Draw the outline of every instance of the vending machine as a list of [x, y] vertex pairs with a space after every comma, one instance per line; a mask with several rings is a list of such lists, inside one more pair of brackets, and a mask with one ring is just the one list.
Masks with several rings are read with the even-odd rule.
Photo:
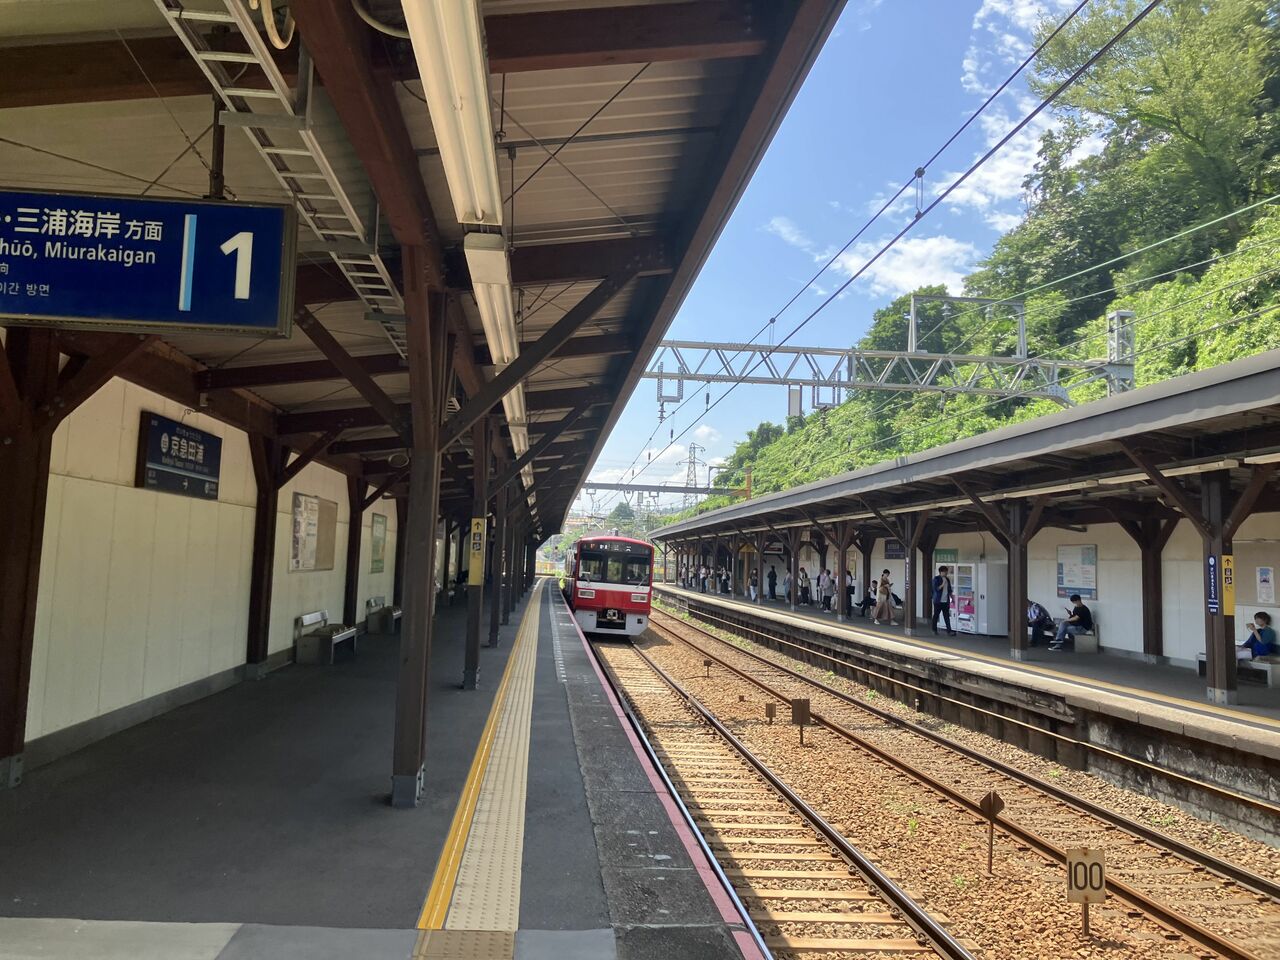
[[1001, 636], [1008, 635], [1007, 564], [997, 564], [984, 561], [975, 563], [958, 563], [954, 564], [953, 591], [951, 602], [952, 620], [956, 630], [962, 633]]

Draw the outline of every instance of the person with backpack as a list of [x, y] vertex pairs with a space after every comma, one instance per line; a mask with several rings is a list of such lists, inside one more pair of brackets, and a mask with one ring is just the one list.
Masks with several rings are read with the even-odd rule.
[[950, 613], [950, 608], [953, 590], [948, 566], [943, 565], [938, 568], [938, 573], [932, 580], [932, 632], [937, 636], [939, 616], [944, 620], [947, 635], [955, 636], [957, 632], [953, 629]]
[[777, 574], [774, 566], [770, 565], [766, 578], [768, 590], [768, 599], [776, 601], [777, 597], [776, 593], [777, 579]]
[[878, 625], [887, 620], [888, 625], [897, 625], [893, 618], [893, 600], [892, 583], [890, 577], [890, 570], [884, 569], [880, 578], [877, 590], [877, 601], [873, 616], [873, 622]]

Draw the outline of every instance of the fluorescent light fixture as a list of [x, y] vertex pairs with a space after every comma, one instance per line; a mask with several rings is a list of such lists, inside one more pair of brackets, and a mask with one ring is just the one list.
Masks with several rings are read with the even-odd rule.
[[1251, 465], [1267, 464], [1280, 462], [1280, 452], [1265, 454], [1246, 458], [1244, 462]]
[[[504, 238], [497, 234], [472, 232], [466, 235], [463, 244], [475, 297], [486, 339], [494, 365], [500, 370], [518, 357], [519, 349], [515, 326], [509, 259]], [[529, 446], [524, 390], [521, 384], [508, 392], [502, 400], [515, 455], [519, 457], [527, 451]], [[526, 490], [531, 490], [534, 482], [533, 468], [530, 463], [520, 471]]]
[[478, 0], [403, 0], [402, 5], [457, 221], [468, 224], [500, 225], [502, 221], [502, 197], [499, 185], [489, 93], [487, 60]]

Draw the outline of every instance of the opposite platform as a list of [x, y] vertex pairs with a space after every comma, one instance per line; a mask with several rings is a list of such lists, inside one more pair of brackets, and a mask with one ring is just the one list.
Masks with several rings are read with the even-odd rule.
[[[1038, 662], [1010, 659], [1005, 638], [905, 636], [902, 631], [860, 619], [840, 624], [833, 615], [803, 609], [792, 612], [781, 602], [752, 603], [746, 599], [657, 584], [655, 593], [705, 616], [713, 624], [759, 628], [763, 634], [795, 637], [834, 648], [889, 684], [911, 684], [924, 693], [942, 696], [940, 715], [950, 721], [986, 729], [993, 714], [1048, 731], [1049, 737], [1018, 729], [1016, 741], [1078, 766], [1079, 743], [1100, 749], [1090, 754], [1089, 765], [1126, 785], [1151, 790], [1154, 794], [1257, 836], [1276, 836], [1275, 805], [1280, 804], [1280, 713], [1267, 698], [1250, 707], [1226, 707], [1188, 697], [1190, 691], [1204, 688], [1193, 672], [1104, 654], [1078, 654], [1033, 650]], [[1187, 783], [1153, 783], [1135, 777], [1131, 768], [1107, 763], [1107, 750], [1180, 776], [1220, 784], [1241, 795], [1219, 807], [1204, 806]], [[965, 710], [965, 703], [984, 709], [986, 716]]]

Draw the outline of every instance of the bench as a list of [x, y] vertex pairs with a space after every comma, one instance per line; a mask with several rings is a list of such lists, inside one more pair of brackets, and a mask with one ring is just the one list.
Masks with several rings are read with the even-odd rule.
[[[1268, 687], [1276, 687], [1280, 678], [1280, 656], [1270, 655], [1246, 661], [1237, 661], [1237, 679], [1261, 683]], [[1203, 677], [1207, 675], [1207, 655], [1202, 652], [1197, 654], [1197, 667], [1199, 675]]]
[[366, 602], [366, 618], [365, 625], [367, 633], [386, 635], [394, 633], [395, 623], [402, 615], [401, 607], [387, 605], [385, 596], [370, 597]]
[[302, 664], [334, 664], [336, 645], [349, 640], [354, 657], [357, 640], [357, 629], [353, 626], [330, 623], [328, 612], [323, 610], [304, 614], [295, 619], [295, 662]]
[[[1075, 635], [1072, 649], [1076, 652], [1083, 653], [1099, 653], [1100, 638], [1097, 611], [1093, 611], [1093, 629]], [[1045, 631], [1049, 636], [1049, 643], [1053, 644], [1056, 627], [1055, 631]], [[1027, 631], [1029, 637], [1031, 634], [1031, 628], [1028, 624]]]

